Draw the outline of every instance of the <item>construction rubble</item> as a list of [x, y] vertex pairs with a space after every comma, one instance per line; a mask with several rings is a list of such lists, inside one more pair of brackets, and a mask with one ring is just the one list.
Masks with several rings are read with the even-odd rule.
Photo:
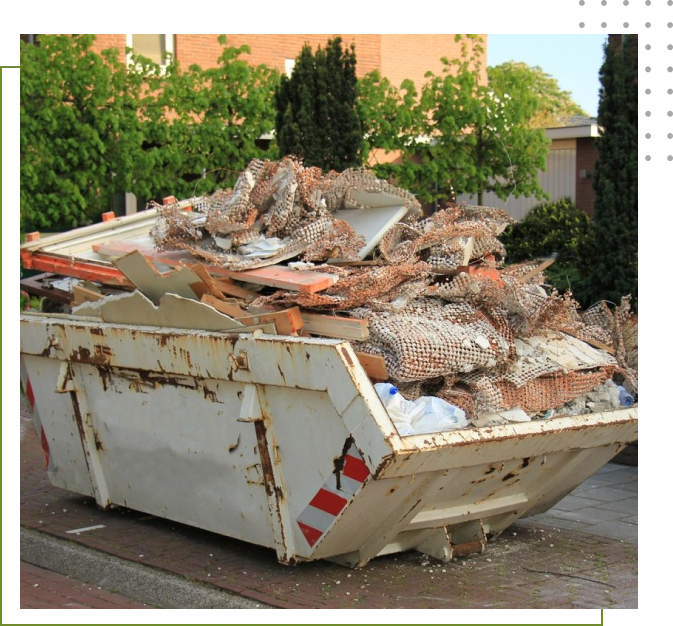
[[388, 382], [410, 403], [424, 397], [438, 398], [461, 410], [470, 426], [484, 426], [617, 409], [637, 397], [637, 317], [632, 313], [628, 295], [618, 306], [602, 302], [583, 312], [569, 294], [560, 295], [545, 284], [544, 270], [549, 263], [538, 261], [506, 266], [506, 251], [498, 237], [513, 221], [504, 210], [453, 204], [424, 218], [419, 202], [409, 193], [379, 179], [364, 168], [326, 174], [289, 157], [276, 162], [255, 160], [242, 172], [234, 188], [154, 207], [158, 216], [144, 240], [109, 240], [92, 248], [122, 273], [127, 285], [113, 289], [103, 281], [81, 282], [74, 288], [73, 313], [109, 321], [233, 332], [264, 332], [306, 337], [319, 336], [348, 339], [373, 382]]

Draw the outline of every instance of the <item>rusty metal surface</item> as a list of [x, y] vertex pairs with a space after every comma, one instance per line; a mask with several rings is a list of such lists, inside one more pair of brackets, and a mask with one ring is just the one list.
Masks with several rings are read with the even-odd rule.
[[[45, 315], [24, 315], [21, 321], [21, 355], [50, 447], [50, 477], [55, 485], [96, 497], [100, 505], [119, 504], [275, 549], [281, 563], [329, 557], [350, 565], [362, 565], [374, 556], [414, 548], [450, 555], [481, 539], [473, 529], [479, 529], [489, 541], [519, 517], [544, 511], [611, 458], [624, 443], [637, 438], [637, 409], [403, 438], [399, 436], [350, 345], [345, 341], [244, 334], [224, 335], [213, 332], [117, 325]], [[324, 532], [311, 544], [297, 522], [308, 506], [323, 506]], [[344, 472], [354, 456], [361, 458], [362, 470], [357, 489]]]

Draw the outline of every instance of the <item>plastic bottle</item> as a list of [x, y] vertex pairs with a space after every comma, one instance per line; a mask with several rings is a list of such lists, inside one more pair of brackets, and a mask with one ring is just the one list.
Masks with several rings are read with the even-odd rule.
[[624, 407], [630, 407], [634, 405], [634, 397], [622, 386], [618, 386], [619, 394], [620, 405]]
[[463, 410], [439, 398], [428, 396], [423, 396], [412, 402], [405, 399], [395, 386], [388, 383], [378, 383], [374, 386], [387, 411], [401, 436], [417, 434], [424, 434], [467, 427], [467, 421]]

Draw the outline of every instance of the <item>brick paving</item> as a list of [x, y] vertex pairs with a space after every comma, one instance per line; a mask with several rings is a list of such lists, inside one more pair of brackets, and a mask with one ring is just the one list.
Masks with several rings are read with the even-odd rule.
[[547, 512], [528, 518], [519, 523], [536, 526], [542, 524], [564, 529], [585, 531], [608, 538], [637, 544], [638, 536], [638, 467], [610, 463], [605, 466]]
[[153, 608], [131, 600], [117, 593], [112, 593], [94, 585], [90, 585], [74, 579], [22, 562], [20, 568], [20, 589], [21, 596], [20, 609], [140, 609]]
[[[241, 595], [280, 608], [637, 608], [637, 546], [632, 540], [607, 538], [587, 531], [589, 524], [581, 530], [562, 528], [557, 523], [562, 517], [534, 518], [513, 525], [482, 554], [445, 564], [415, 552], [379, 557], [360, 570], [350, 570], [328, 562], [312, 562], [293, 567], [279, 566], [274, 551], [127, 509], [98, 510], [93, 499], [52, 487], [45, 472], [42, 451], [32, 428], [27, 430], [21, 442], [21, 525], [60, 537], [115, 556], [141, 563], [219, 587]], [[98, 525], [105, 527], [76, 535], [68, 534], [68, 530]], [[614, 488], [595, 484], [587, 499], [604, 495], [596, 490]], [[629, 508], [629, 516], [637, 515]]]

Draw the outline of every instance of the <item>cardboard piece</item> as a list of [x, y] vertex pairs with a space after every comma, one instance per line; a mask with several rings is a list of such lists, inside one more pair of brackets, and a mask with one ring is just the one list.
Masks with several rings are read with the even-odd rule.
[[178, 266], [175, 270], [163, 274], [157, 271], [153, 266], [143, 255], [140, 251], [134, 251], [112, 262], [131, 282], [140, 291], [155, 304], [159, 304], [162, 297], [166, 294], [173, 294], [189, 299], [198, 300], [199, 296], [190, 285], [195, 284], [202, 284], [200, 277], [189, 268]]

